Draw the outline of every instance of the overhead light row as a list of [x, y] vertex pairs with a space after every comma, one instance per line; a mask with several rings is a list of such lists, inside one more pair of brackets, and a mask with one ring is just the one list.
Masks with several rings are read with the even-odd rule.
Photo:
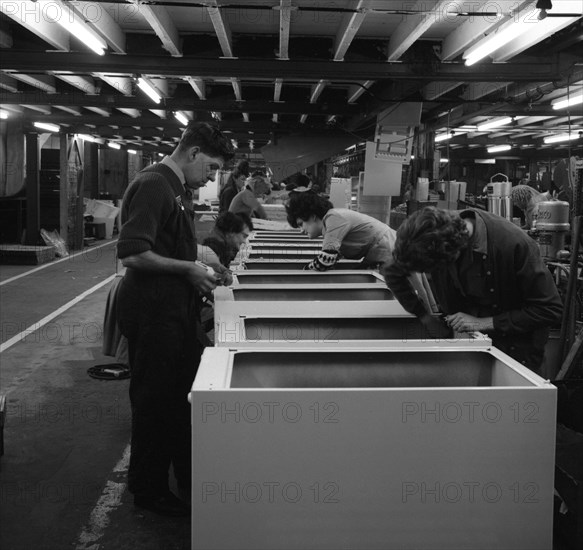
[[[527, 33], [532, 34], [534, 33], [542, 38], [546, 37], [560, 29], [564, 20], [559, 18], [551, 19], [547, 19], [547, 11], [552, 5], [550, 1], [546, 2], [539, 0], [534, 10], [529, 9], [518, 11], [512, 14], [513, 20], [503, 24], [500, 28], [495, 30], [466, 50], [463, 55], [466, 66], [470, 66], [474, 64], [495, 52], [517, 38]], [[533, 12], [536, 13], [536, 21], [533, 17]], [[515, 16], [521, 15], [518, 19]], [[573, 16], [572, 20], [576, 20]]]
[[569, 98], [556, 101], [552, 103], [552, 107], [554, 110], [558, 110], [562, 109], [583, 103], [583, 89], [577, 93]]

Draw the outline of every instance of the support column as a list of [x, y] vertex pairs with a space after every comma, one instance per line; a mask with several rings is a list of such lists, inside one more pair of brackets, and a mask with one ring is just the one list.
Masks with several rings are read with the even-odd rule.
[[40, 193], [39, 160], [38, 134], [29, 132], [26, 136], [26, 193], [27, 203], [26, 244], [34, 246], [38, 244], [40, 228]]
[[59, 229], [60, 235], [68, 246], [69, 242], [68, 233], [69, 235], [69, 204], [70, 200], [69, 191], [69, 174], [68, 155], [69, 137], [66, 133], [62, 133], [59, 135], [60, 139], [60, 189], [59, 195], [60, 199], [59, 208], [60, 215], [59, 220], [60, 220]]
[[98, 148], [98, 144], [93, 142], [85, 141], [84, 144], [84, 166], [83, 175], [84, 195], [87, 198], [99, 198], [98, 159], [99, 153]]

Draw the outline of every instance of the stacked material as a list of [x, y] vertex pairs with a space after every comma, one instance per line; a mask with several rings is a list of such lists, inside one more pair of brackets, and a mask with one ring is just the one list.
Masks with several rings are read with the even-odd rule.
[[[556, 388], [498, 350], [481, 333], [460, 334], [446, 340], [431, 339], [417, 319], [402, 309], [378, 272], [341, 268], [326, 272], [300, 271], [309, 261], [302, 253], [318, 244], [296, 231], [255, 231], [231, 287], [215, 290], [215, 347], [205, 350], [191, 394], [193, 438], [192, 548], [210, 550], [371, 549], [542, 549], [551, 547]], [[259, 249], [266, 269], [249, 269]], [[271, 260], [272, 256], [289, 249], [289, 258]]]

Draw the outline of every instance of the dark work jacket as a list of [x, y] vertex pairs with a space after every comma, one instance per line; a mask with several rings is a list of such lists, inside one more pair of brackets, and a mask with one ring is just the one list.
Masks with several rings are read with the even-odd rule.
[[[197, 244], [193, 216], [184, 187], [172, 169], [160, 163], [140, 171], [125, 193], [122, 208], [122, 226], [117, 246], [119, 258], [123, 258], [149, 250], [165, 257], [194, 262], [197, 258]], [[197, 291], [182, 275], [166, 274], [127, 268], [120, 293], [126, 306], [132, 301], [150, 304], [149, 310], [154, 318], [169, 316], [174, 320], [181, 319], [185, 330], [198, 322], [199, 300]], [[136, 315], [143, 315], [143, 311], [129, 306], [128, 310], [139, 311]]]
[[[551, 275], [541, 258], [538, 246], [524, 231], [501, 217], [484, 211], [465, 210], [459, 213], [463, 217], [475, 216], [476, 222], [475, 226], [482, 234], [474, 234], [468, 248], [454, 265], [440, 265], [428, 273], [431, 287], [439, 306], [446, 315], [462, 312], [479, 317], [493, 317], [494, 331], [489, 332], [494, 345], [535, 371], [542, 362], [549, 327], [559, 322], [562, 314], [562, 303]], [[422, 303], [413, 291], [407, 280], [407, 273], [392, 261], [384, 270], [387, 284], [404, 308], [418, 317], [426, 313]]]
[[220, 193], [219, 198], [219, 213], [227, 212], [233, 199], [238, 193], [239, 191], [234, 180], [230, 183], [228, 182]]

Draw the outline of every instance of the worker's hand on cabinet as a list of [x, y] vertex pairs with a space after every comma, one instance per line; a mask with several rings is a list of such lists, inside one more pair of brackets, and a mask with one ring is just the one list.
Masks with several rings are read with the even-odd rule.
[[441, 318], [430, 314], [427, 314], [419, 318], [423, 325], [426, 330], [429, 337], [439, 339], [444, 339], [452, 337], [452, 331]]
[[493, 329], [493, 321], [491, 317], [485, 317], [479, 318], [462, 312], [458, 312], [454, 314], [446, 316], [445, 320], [450, 327], [457, 332], [463, 332], [486, 331]]

